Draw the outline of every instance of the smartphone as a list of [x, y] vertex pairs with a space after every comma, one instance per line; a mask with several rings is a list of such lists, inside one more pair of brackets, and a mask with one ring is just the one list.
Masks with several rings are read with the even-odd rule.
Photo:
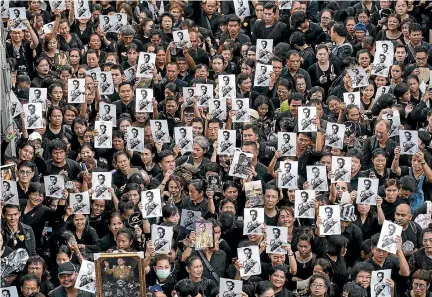
[[87, 172], [88, 172], [87, 168], [85, 163], [80, 163], [82, 170], [82, 171]]
[[51, 233], [52, 231], [52, 227], [44, 227], [44, 231], [48, 233]]

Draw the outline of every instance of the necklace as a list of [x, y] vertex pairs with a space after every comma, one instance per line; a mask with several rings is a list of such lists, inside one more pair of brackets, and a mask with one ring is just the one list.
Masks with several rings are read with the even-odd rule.
[[297, 260], [300, 264], [304, 264], [302, 266], [302, 268], [306, 268], [306, 263], [310, 261], [312, 258], [312, 253], [310, 253], [310, 255], [306, 258], [302, 258], [299, 253], [298, 256]]

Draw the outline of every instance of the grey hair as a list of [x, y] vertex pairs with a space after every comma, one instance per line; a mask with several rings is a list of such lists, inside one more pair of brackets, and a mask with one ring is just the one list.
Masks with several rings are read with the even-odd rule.
[[203, 192], [204, 188], [204, 185], [202, 180], [198, 179], [194, 179], [189, 182], [189, 185], [193, 185], [196, 189], [199, 192]]
[[209, 149], [210, 145], [210, 144], [207, 138], [201, 135], [197, 135], [199, 136], [195, 136], [194, 139], [193, 143], [196, 144], [198, 144], [202, 149], [207, 150]]
[[119, 29], [118, 33], [121, 34], [129, 36], [131, 35], [134, 36], [135, 34], [136, 33], [134, 28], [132, 28], [134, 27], [130, 25], [127, 25], [123, 26], [123, 27]]

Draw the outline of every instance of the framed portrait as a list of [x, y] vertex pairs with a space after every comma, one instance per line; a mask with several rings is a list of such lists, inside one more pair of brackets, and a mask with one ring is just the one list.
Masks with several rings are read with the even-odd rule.
[[136, 253], [101, 253], [96, 261], [96, 297], [109, 297], [120, 293], [124, 296], [145, 296], [145, 277], [141, 257]]

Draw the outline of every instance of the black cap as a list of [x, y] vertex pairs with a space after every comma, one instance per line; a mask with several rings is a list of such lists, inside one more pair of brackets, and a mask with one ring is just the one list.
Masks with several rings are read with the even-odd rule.
[[60, 265], [58, 269], [58, 276], [62, 275], [63, 274], [73, 274], [75, 271], [75, 266], [70, 262], [65, 262]]

